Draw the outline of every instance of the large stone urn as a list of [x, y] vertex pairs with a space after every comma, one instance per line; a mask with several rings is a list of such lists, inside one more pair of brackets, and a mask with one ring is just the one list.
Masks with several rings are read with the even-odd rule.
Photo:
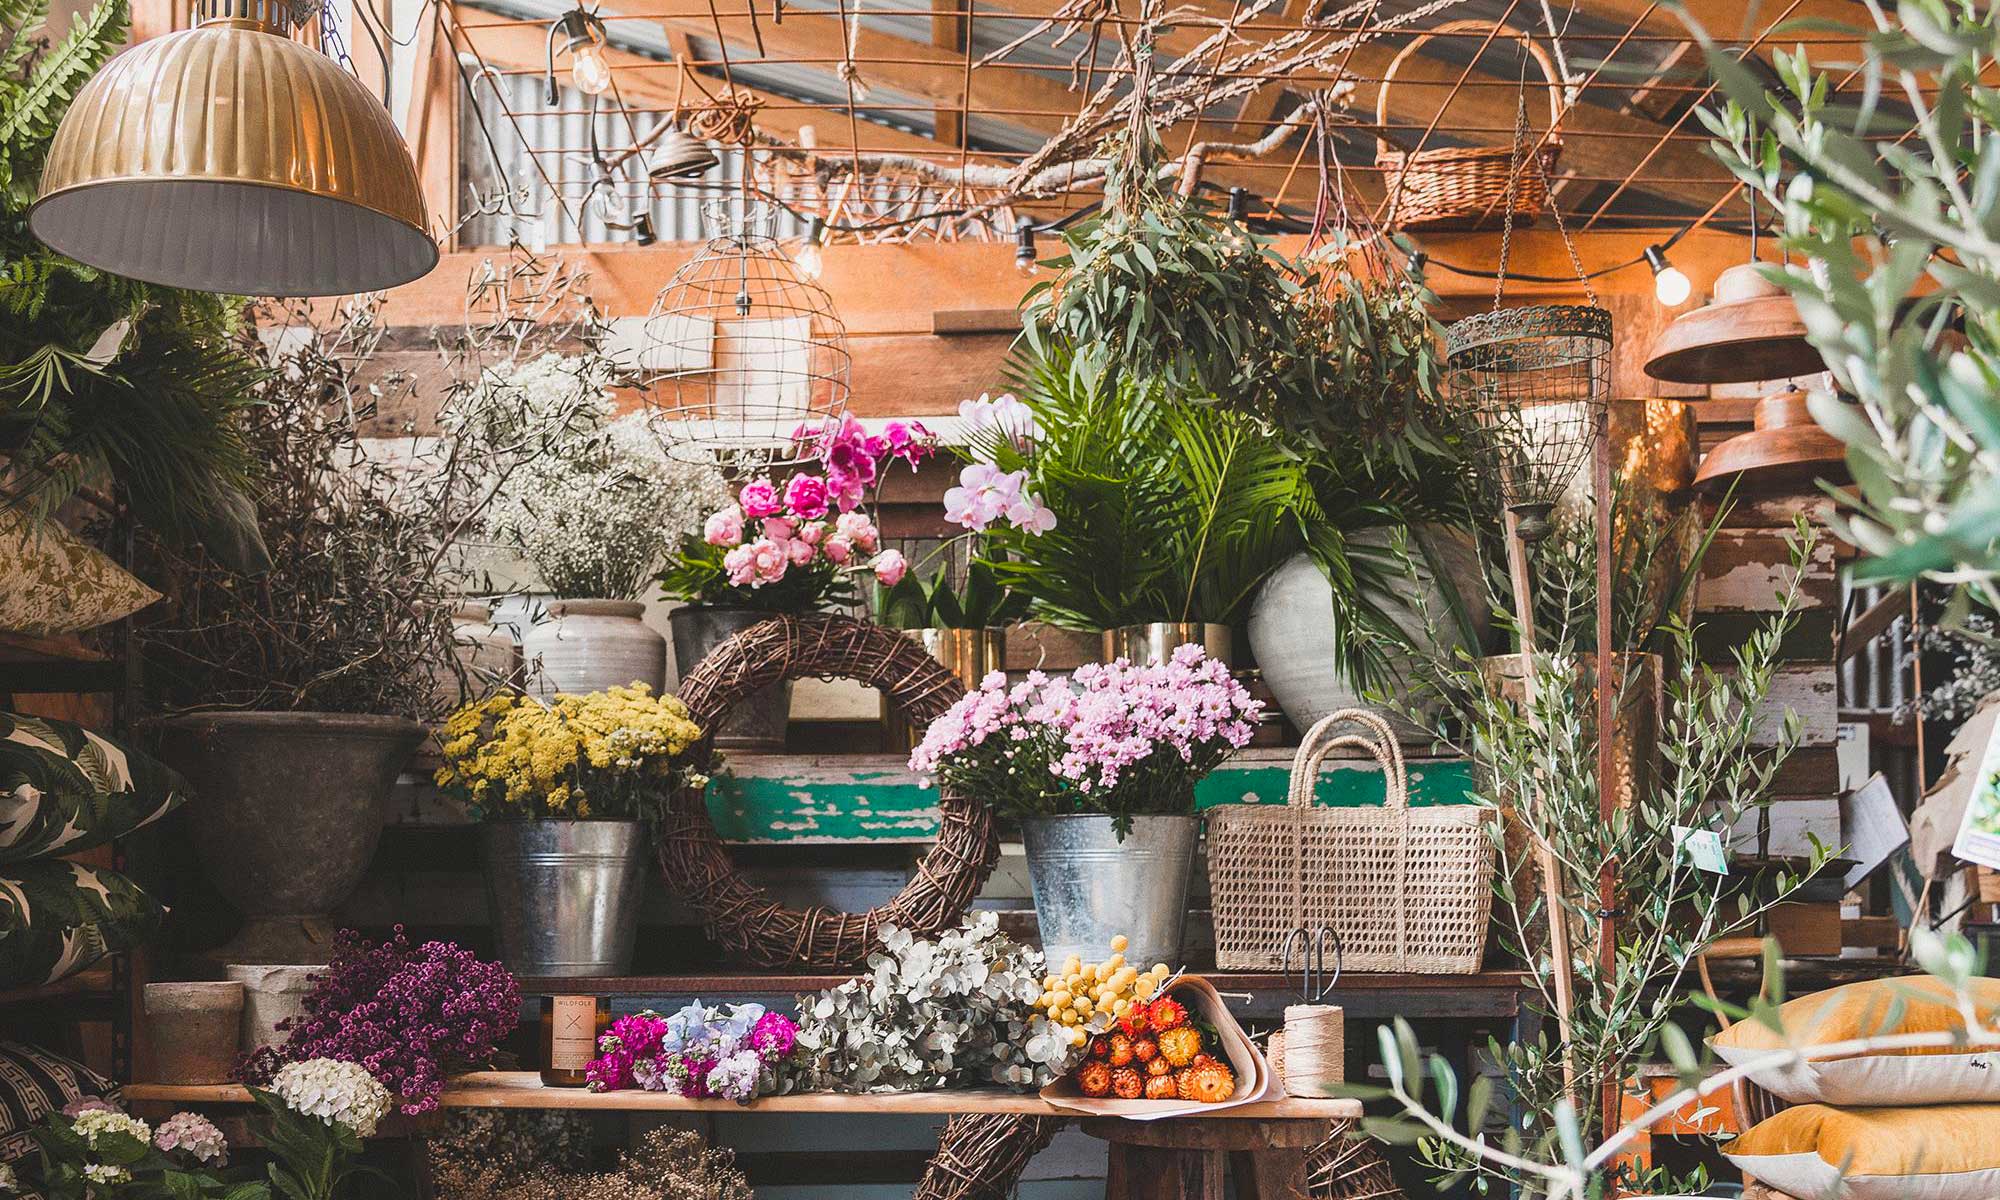
[[425, 735], [417, 721], [387, 716], [310, 712], [224, 712], [184, 715], [162, 723], [161, 757], [188, 779], [197, 798], [189, 807], [200, 860], [213, 885], [246, 917], [246, 925], [231, 942], [210, 955], [219, 961], [277, 964], [326, 962], [334, 910], [351, 895], [367, 870], [381, 836], [384, 800], [400, 769]]

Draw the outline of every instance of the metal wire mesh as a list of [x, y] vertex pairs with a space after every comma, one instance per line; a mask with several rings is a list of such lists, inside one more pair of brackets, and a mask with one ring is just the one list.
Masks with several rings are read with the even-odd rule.
[[811, 436], [837, 422], [847, 407], [851, 362], [843, 326], [826, 291], [803, 275], [773, 237], [774, 210], [754, 201], [735, 211], [723, 201], [707, 205], [708, 242], [659, 292], [642, 328], [638, 365], [666, 452], [679, 459], [750, 469], [805, 460]]
[[1593, 448], [1593, 441], [1610, 396], [1611, 315], [1606, 309], [1590, 306], [1533, 306], [1485, 312], [1456, 322], [1447, 329], [1447, 370], [1452, 401], [1470, 416], [1479, 464], [1498, 485], [1503, 502], [1518, 517], [1520, 537], [1533, 542], [1550, 532], [1549, 512]]

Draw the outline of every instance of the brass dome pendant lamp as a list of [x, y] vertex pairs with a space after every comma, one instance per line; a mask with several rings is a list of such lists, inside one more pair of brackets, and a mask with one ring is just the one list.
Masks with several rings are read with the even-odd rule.
[[330, 296], [385, 289], [423, 276], [439, 261], [439, 248], [427, 231], [423, 194], [406, 146], [383, 105], [332, 58], [287, 36], [294, 18], [285, 0], [197, 0], [197, 26], [142, 43], [118, 55], [84, 86], [58, 128], [29, 220], [32, 231], [51, 247], [84, 263], [134, 279], [202, 291], [259, 296]]

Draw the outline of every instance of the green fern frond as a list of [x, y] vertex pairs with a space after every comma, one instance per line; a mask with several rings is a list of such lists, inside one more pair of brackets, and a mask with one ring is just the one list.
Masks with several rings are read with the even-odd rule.
[[91, 10], [75, 19], [63, 40], [35, 64], [24, 85], [0, 99], [0, 155], [7, 159], [13, 180], [24, 180], [36, 173], [58, 123], [84, 82], [118, 50], [125, 40], [129, 18], [128, 0], [101, 0]]
[[37, 44], [37, 36], [44, 26], [49, 10], [49, 0], [0, 0], [0, 87], [11, 87], [15, 85], [24, 62]]

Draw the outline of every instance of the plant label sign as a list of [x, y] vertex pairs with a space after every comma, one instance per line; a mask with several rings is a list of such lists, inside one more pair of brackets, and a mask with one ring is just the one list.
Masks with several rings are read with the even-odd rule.
[[1674, 826], [1673, 833], [1677, 850], [1698, 870], [1720, 875], [1728, 873], [1727, 854], [1720, 834], [1716, 830]]
[[1961, 860], [2000, 869], [2000, 724], [1996, 724], [1994, 733], [1990, 735], [1981, 757], [1971, 795], [1967, 801], [1958, 833], [1952, 847], [1952, 854]]

